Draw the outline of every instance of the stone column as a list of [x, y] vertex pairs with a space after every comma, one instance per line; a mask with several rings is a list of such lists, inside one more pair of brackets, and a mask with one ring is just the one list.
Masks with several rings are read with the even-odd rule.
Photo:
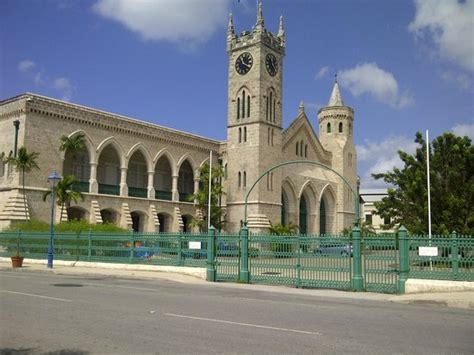
[[178, 175], [173, 175], [172, 178], [172, 201], [179, 201], [178, 181]]
[[98, 193], [97, 171], [97, 169], [98, 163], [90, 163], [90, 171], [89, 188], [89, 192], [92, 193]]
[[[194, 181], [194, 194], [197, 194], [199, 190], [199, 184], [200, 180], [199, 178], [195, 178]], [[194, 201], [195, 205], [197, 202], [196, 198]]]
[[148, 194], [148, 199], [155, 199], [154, 179], [154, 171], [149, 171], [148, 174], [148, 182], [147, 186]]
[[121, 172], [120, 187], [120, 196], [128, 196], [127, 176], [127, 174], [128, 168], [124, 167], [121, 167], [123, 168], [120, 168]]

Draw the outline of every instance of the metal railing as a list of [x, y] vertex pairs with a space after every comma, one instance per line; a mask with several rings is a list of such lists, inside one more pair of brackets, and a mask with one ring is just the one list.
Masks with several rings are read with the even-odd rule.
[[148, 192], [146, 188], [133, 187], [129, 187], [128, 190], [128, 194], [129, 196], [134, 197], [147, 198], [148, 196]]
[[72, 190], [78, 192], [89, 192], [89, 182], [84, 182], [80, 181], [82, 182], [78, 182], [72, 185]]
[[103, 184], [99, 184], [99, 188], [98, 190], [99, 194], [118, 195], [120, 195], [120, 186], [114, 185]]
[[167, 200], [171, 201], [172, 199], [172, 192], [170, 191], [166, 191], [156, 190], [155, 193], [155, 197], [156, 199]]

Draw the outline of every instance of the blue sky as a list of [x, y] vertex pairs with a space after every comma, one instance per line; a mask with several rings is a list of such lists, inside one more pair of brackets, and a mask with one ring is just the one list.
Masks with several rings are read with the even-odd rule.
[[[226, 136], [227, 94], [227, 55], [225, 51], [226, 31], [229, 11], [233, 13], [236, 32], [252, 29], [256, 18], [256, 0], [250, 0], [72, 0], [2, 0], [0, 6], [0, 100], [28, 91], [116, 113], [212, 138], [223, 140]], [[265, 26], [276, 33], [280, 14], [284, 16], [287, 50], [284, 66], [283, 122], [285, 127], [295, 118], [300, 100], [305, 102], [307, 114], [317, 131], [316, 111], [328, 101], [335, 73], [338, 73], [344, 102], [356, 110], [355, 135], [363, 187], [376, 187], [380, 184], [369, 179], [370, 172], [385, 171], [400, 163], [396, 155], [397, 149], [413, 151], [414, 132], [429, 129], [433, 138], [448, 130], [474, 138], [474, 0], [426, 0], [263, 0]]]

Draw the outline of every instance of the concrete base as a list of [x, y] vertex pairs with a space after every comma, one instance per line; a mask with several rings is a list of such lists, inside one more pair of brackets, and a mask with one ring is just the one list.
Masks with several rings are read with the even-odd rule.
[[474, 282], [462, 281], [436, 280], [418, 279], [408, 279], [405, 284], [405, 294], [422, 293], [454, 292], [467, 291], [474, 291]]

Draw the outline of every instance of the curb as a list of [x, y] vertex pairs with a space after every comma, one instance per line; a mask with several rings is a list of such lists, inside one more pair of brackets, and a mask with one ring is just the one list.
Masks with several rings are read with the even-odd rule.
[[[77, 267], [97, 269], [132, 271], [162, 272], [179, 274], [188, 276], [192, 276], [204, 280], [206, 280], [207, 273], [205, 268], [192, 267], [149, 265], [118, 264], [109, 263], [93, 262], [73, 261], [55, 260], [54, 265], [69, 267]], [[32, 264], [47, 265], [47, 261], [40, 259], [28, 259], [24, 258], [24, 264]], [[10, 262], [10, 258], [0, 257], [0, 262]]]
[[455, 292], [474, 291], [474, 282], [464, 281], [435, 280], [421, 279], [407, 279], [405, 286], [405, 294], [430, 293]]

